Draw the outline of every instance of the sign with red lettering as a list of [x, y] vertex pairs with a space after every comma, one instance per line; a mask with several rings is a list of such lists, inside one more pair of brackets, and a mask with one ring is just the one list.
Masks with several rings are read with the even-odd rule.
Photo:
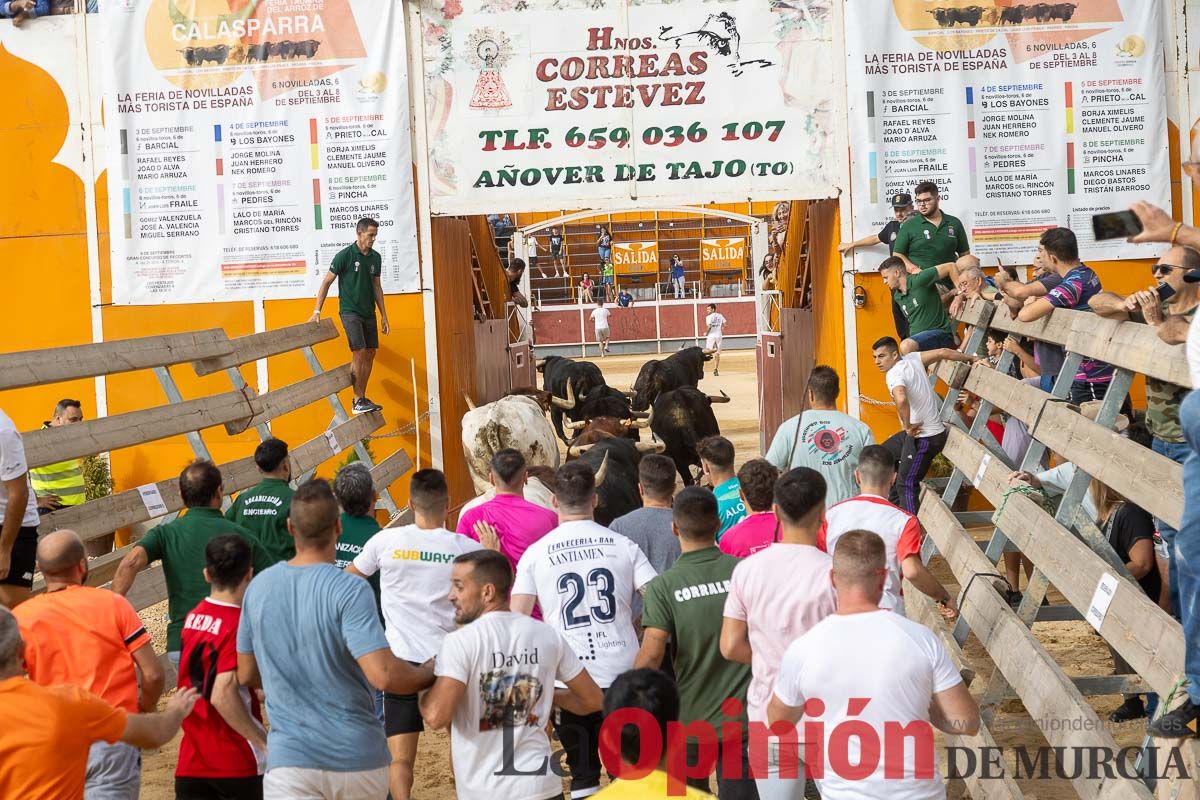
[[422, 0], [422, 42], [433, 212], [451, 214], [586, 207], [610, 203], [646, 207], [683, 202], [834, 196], [838, 192], [832, 142], [835, 50], [831, 38], [831, 14], [828, 1], [790, 4], [756, 0], [721, 5], [693, 0]]
[[744, 269], [746, 264], [746, 240], [743, 236], [738, 238], [716, 238], [702, 239], [700, 243], [700, 261], [703, 271], [731, 271]]

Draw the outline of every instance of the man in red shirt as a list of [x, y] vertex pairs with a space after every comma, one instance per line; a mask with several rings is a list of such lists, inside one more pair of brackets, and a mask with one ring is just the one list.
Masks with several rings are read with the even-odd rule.
[[265, 765], [267, 744], [258, 697], [238, 684], [236, 641], [242, 600], [252, 575], [252, 549], [245, 539], [233, 533], [212, 538], [206, 545], [204, 577], [211, 584], [211, 593], [186, 616], [181, 634], [182, 650], [177, 688], [195, 688], [201, 695], [192, 714], [183, 722], [183, 735], [176, 772], [176, 800], [262, 800], [262, 772]]

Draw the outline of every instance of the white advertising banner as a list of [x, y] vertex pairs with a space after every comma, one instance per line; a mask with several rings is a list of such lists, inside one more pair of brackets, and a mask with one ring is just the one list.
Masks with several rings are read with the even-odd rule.
[[[1150, 257], [1160, 248], [1127, 244], [1124, 239], [1096, 241], [1092, 234], [1092, 214], [1125, 208], [1140, 198], [1170, 208], [1170, 178], [1162, 55], [1162, 3], [1139, 0], [1080, 0], [1064, 3], [1026, 3], [1013, 0], [990, 0], [960, 8], [958, 3], [931, 4], [925, 0], [846, 0], [846, 48], [852, 166], [853, 239], [878, 233], [893, 216], [889, 198], [898, 193], [912, 194], [916, 183], [930, 179], [939, 186], [942, 210], [961, 219], [969, 234], [970, 248], [986, 265], [1031, 263], [1040, 234], [1049, 227], [1066, 226], [1077, 234], [1084, 260]], [[856, 269], [874, 270], [887, 251], [884, 247], [856, 250]]]
[[789, 3], [761, 0], [663, 2], [659, 0], [422, 0], [426, 108], [430, 146], [432, 211], [449, 214], [612, 206], [643, 206], [775, 198], [822, 198], [836, 195], [836, 157], [832, 143], [836, 49], [830, 37], [832, 0]]
[[403, 6], [388, 0], [144, 0], [104, 3], [108, 177], [114, 304], [143, 304], [291, 298], [313, 295], [334, 254], [355, 240], [355, 224], [361, 216], [378, 219], [383, 288], [388, 293], [419, 291]]

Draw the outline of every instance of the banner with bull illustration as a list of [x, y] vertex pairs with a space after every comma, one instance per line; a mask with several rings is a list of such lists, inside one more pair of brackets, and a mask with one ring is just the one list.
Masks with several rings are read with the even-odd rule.
[[735, 238], [708, 238], [700, 240], [700, 260], [701, 268], [705, 271], [732, 271], [743, 270], [746, 264], [747, 240], [743, 237]]
[[612, 260], [615, 273], [621, 275], [655, 272], [659, 269], [659, 244], [656, 240], [648, 242], [614, 242], [612, 246]]
[[334, 254], [355, 240], [355, 222], [365, 215], [381, 223], [375, 247], [383, 258], [382, 284], [389, 294], [419, 290], [408, 109], [407, 62], [402, 5], [389, 0], [146, 0], [104, 3], [106, 87], [105, 96], [114, 303], [141, 304], [289, 298], [313, 295]]
[[431, 201], [433, 212], [449, 214], [613, 206], [652, 205], [836, 195], [836, 160], [832, 145], [835, 47], [831, 39], [831, 0], [803, 0], [794, 4], [772, 0], [422, 0], [426, 108], [431, 152]]
[[[911, 193], [918, 182], [927, 179], [939, 184], [942, 210], [961, 219], [968, 232], [971, 250], [988, 264], [1029, 264], [1043, 229], [1061, 225], [1077, 232], [1084, 260], [1147, 257], [1156, 251], [1120, 240], [1094, 241], [1090, 219], [1094, 213], [1124, 208], [1141, 198], [1169, 208], [1170, 186], [1163, 63], [1161, 3], [1142, 0], [1075, 0], [1059, 3], [1034, 3], [1023, 0], [847, 0], [845, 29], [852, 166], [853, 240], [878, 233], [893, 216], [891, 197]], [[887, 253], [885, 245], [856, 251], [856, 268], [873, 270]]]

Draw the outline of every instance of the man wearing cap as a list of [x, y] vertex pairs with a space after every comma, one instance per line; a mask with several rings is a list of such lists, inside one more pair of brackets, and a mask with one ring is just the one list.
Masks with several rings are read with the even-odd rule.
[[[911, 196], [906, 193], [899, 193], [891, 196], [891, 205], [895, 216], [877, 233], [849, 243], [839, 244], [839, 253], [847, 254], [860, 247], [868, 247], [883, 244], [888, 245], [890, 255], [902, 224], [914, 213], [914, 209]], [[908, 323], [899, 304], [893, 301], [893, 316], [899, 340], [904, 341], [909, 335]]]
[[[1200, 289], [1194, 281], [1200, 281], [1200, 253], [1187, 247], [1173, 246], [1165, 252], [1151, 269], [1157, 284], [1125, 297], [1105, 290], [1088, 301], [1092, 310], [1106, 318], [1144, 322], [1169, 335], [1169, 328], [1179, 328], [1176, 339], [1183, 342], [1200, 302]], [[1187, 388], [1146, 376], [1147, 408], [1145, 422], [1152, 436], [1152, 450], [1182, 464], [1190, 450], [1186, 442], [1180, 422], [1180, 405], [1188, 392]], [[1156, 527], [1162, 537], [1167, 558], [1170, 606], [1174, 614], [1179, 615], [1178, 577], [1174, 543], [1177, 530], [1156, 517]], [[1168, 294], [1167, 300], [1160, 299], [1163, 292]]]

